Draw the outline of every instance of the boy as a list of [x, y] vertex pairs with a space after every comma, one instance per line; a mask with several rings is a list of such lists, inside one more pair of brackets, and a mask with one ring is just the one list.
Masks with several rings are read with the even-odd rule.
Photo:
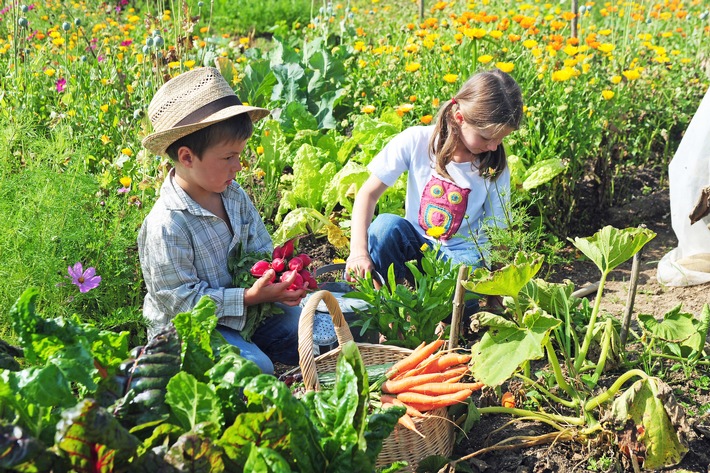
[[[272, 252], [273, 243], [260, 216], [246, 193], [234, 180], [241, 167], [241, 155], [253, 130], [253, 123], [269, 114], [269, 110], [243, 105], [217, 69], [205, 67], [186, 72], [168, 81], [157, 91], [147, 110], [155, 131], [143, 140], [143, 146], [154, 154], [170, 156], [173, 167], [161, 188], [160, 195], [153, 208], [142, 224], [138, 238], [139, 257], [147, 291], [143, 310], [149, 324], [148, 336], [152, 336], [169, 323], [176, 314], [191, 310], [203, 295], [211, 296], [217, 306], [218, 330], [230, 344], [238, 346], [243, 356], [256, 362], [264, 373], [273, 373], [273, 360], [290, 365], [298, 365], [298, 336], [299, 304], [306, 290], [288, 290], [293, 280], [270, 283], [275, 271], [269, 270], [251, 288], [234, 288], [227, 264], [227, 255], [239, 243], [246, 252]], [[268, 318], [256, 330], [250, 344], [238, 333], [245, 325], [246, 306], [275, 301], [284, 312]]]

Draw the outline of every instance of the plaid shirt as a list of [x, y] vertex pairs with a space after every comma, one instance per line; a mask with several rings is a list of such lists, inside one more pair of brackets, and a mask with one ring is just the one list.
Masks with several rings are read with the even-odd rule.
[[177, 314], [192, 310], [202, 296], [209, 295], [217, 305], [218, 323], [240, 331], [245, 324], [244, 288], [234, 288], [227, 264], [227, 256], [240, 241], [246, 252], [272, 252], [273, 243], [261, 218], [246, 192], [234, 181], [221, 195], [232, 227], [233, 235], [229, 231], [227, 223], [199, 205], [175, 182], [173, 169], [161, 187], [160, 196], [141, 226], [138, 238], [139, 257], [147, 291], [142, 312], [149, 323], [148, 335], [153, 336]]

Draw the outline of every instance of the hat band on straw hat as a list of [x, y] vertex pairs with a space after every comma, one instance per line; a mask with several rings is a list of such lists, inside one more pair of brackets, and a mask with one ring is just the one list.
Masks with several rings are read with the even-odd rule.
[[230, 106], [241, 105], [243, 104], [236, 95], [228, 95], [213, 101], [193, 111], [183, 118], [172, 127], [174, 128], [198, 123], [219, 111]]

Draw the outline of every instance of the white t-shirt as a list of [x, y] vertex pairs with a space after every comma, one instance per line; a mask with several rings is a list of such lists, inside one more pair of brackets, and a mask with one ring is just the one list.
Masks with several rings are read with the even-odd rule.
[[[405, 130], [393, 138], [368, 165], [369, 171], [388, 186], [392, 186], [401, 174], [408, 170], [405, 210], [405, 217], [422, 236], [434, 243], [437, 239], [426, 235], [427, 228], [444, 227], [445, 233], [438, 239], [447, 252], [473, 252], [477, 255], [481, 247], [489, 240], [481, 228], [484, 219], [493, 218], [497, 226], [506, 227], [505, 210], [509, 198], [510, 172], [507, 166], [495, 182], [483, 177], [471, 163], [448, 163], [447, 169], [454, 182], [436, 174], [434, 161], [429, 157], [429, 140], [434, 130], [434, 126], [414, 126]], [[472, 263], [471, 258], [463, 257], [453, 259]]]

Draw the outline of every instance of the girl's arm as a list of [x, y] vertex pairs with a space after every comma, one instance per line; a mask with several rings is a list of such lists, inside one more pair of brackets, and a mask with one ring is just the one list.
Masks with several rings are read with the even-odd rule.
[[346, 264], [346, 280], [353, 281], [352, 272], [359, 277], [364, 277], [366, 272], [372, 272], [374, 269], [368, 250], [368, 239], [367, 235], [369, 226], [373, 218], [376, 204], [378, 200], [387, 188], [388, 186], [375, 176], [371, 175], [363, 185], [356, 196], [353, 207], [351, 229], [350, 255]]

